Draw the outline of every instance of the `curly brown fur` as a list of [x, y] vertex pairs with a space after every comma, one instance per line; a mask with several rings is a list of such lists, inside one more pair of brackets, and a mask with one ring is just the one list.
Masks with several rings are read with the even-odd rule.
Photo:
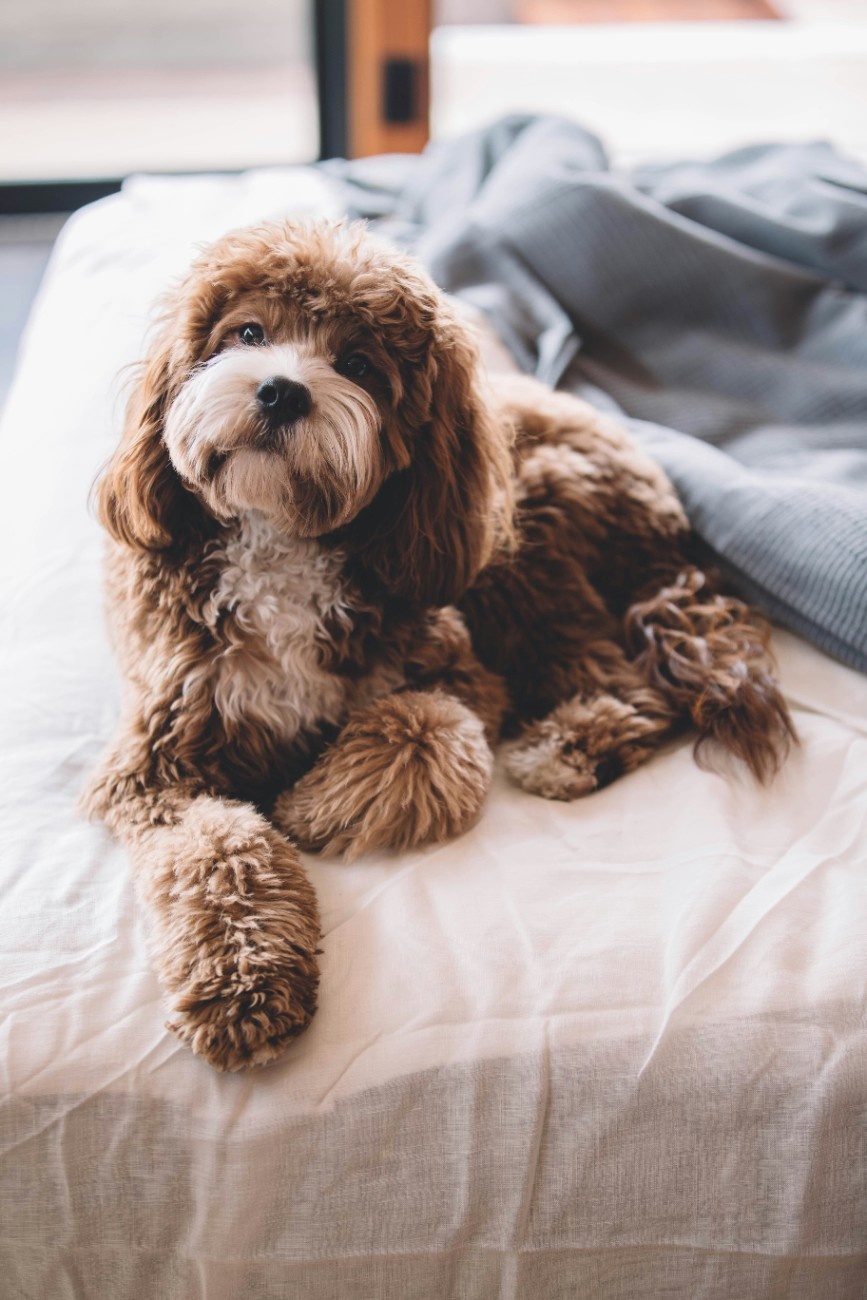
[[275, 824], [304, 847], [345, 853], [349, 859], [376, 847], [400, 848], [451, 838], [466, 829], [478, 817], [490, 781], [493, 759], [480, 718], [453, 696], [436, 690], [385, 696], [353, 716], [317, 765], [290, 790], [278, 798], [273, 811]]
[[682, 713], [688, 712], [699, 733], [696, 748], [698, 756], [709, 743], [715, 741], [745, 762], [759, 782], [773, 776], [796, 732], [787, 709], [773, 678], [768, 625], [739, 600], [714, 593], [704, 572], [689, 566], [679, 574], [674, 584], [631, 606], [626, 616], [626, 642], [638, 671]]
[[650, 757], [654, 749], [671, 737], [681, 724], [679, 715], [663, 693], [650, 686], [617, 644], [601, 641], [584, 645], [582, 688], [541, 719], [525, 725], [519, 739], [508, 746], [506, 760], [508, 771], [524, 788], [548, 798], [570, 800], [606, 786]]
[[479, 814], [492, 775], [492, 749], [504, 727], [512, 736], [506, 765], [524, 787], [554, 798], [579, 797], [629, 771], [690, 720], [765, 775], [793, 732], [770, 676], [764, 632], [745, 606], [716, 594], [689, 561], [688, 525], [669, 482], [616, 425], [584, 404], [525, 380], [503, 379], [484, 392], [472, 339], [445, 299], [411, 260], [374, 242], [358, 226], [277, 223], [234, 233], [207, 250], [169, 299], [131, 401], [121, 444], [96, 489], [99, 514], [110, 535], [108, 590], [114, 640], [128, 688], [121, 731], [90, 788], [86, 803], [128, 846], [175, 1032], [218, 1069], [262, 1064], [276, 1057], [309, 1021], [316, 1003], [317, 905], [293, 844], [355, 854], [374, 848], [411, 846], [460, 834]]
[[519, 431], [515, 489], [520, 540], [516, 553], [490, 564], [460, 602], [480, 660], [505, 678], [518, 718], [535, 719], [510, 749], [506, 766], [524, 788], [561, 799], [593, 791], [633, 768], [690, 721], [699, 729], [698, 752], [715, 742], [744, 761], [756, 777], [763, 780], [777, 768], [796, 732], [773, 678], [767, 626], [741, 602], [714, 592], [710, 580], [690, 563], [690, 531], [676, 494], [660, 468], [646, 458], [617, 424], [573, 397], [547, 392], [532, 380], [508, 379], [501, 386], [501, 399]]

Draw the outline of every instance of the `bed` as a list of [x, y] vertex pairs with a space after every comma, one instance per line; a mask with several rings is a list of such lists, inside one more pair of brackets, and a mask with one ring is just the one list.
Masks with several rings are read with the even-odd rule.
[[76, 813], [77, 794], [115, 724], [119, 687], [102, 624], [101, 535], [85, 504], [92, 480], [116, 440], [125, 366], [140, 355], [152, 296], [187, 264], [195, 245], [243, 222], [277, 214], [336, 215], [347, 208], [346, 175], [313, 168], [253, 172], [241, 177], [130, 181], [121, 193], [77, 214], [59, 240], [25, 338], [3, 424], [2, 675], [0, 990], [0, 1294], [12, 1300], [221, 1300], [598, 1297], [729, 1297], [857, 1300], [867, 1286], [867, 678], [788, 629], [774, 633], [781, 678], [802, 741], [772, 785], [759, 789], [741, 771], [697, 767], [687, 737], [635, 773], [582, 803], [552, 804], [515, 789], [499, 772], [482, 821], [457, 843], [352, 863], [306, 859], [324, 913], [322, 1004], [312, 1027], [278, 1064], [250, 1075], [217, 1075], [169, 1034], [122, 849]]

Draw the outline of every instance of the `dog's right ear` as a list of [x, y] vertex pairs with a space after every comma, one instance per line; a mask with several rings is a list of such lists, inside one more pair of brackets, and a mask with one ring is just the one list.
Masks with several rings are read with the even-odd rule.
[[193, 534], [202, 531], [205, 517], [201, 505], [185, 487], [172, 464], [162, 436], [164, 419], [171, 390], [171, 340], [163, 335], [143, 365], [127, 406], [124, 429], [119, 446], [97, 482], [94, 495], [97, 514], [102, 524], [115, 539], [137, 549], [164, 550], [180, 546]]

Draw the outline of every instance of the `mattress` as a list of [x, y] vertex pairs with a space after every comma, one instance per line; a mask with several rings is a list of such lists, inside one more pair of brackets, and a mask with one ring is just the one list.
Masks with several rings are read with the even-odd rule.
[[247, 1075], [219, 1076], [169, 1034], [122, 848], [76, 812], [76, 797], [114, 727], [120, 693], [101, 614], [101, 534], [87, 507], [89, 487], [118, 437], [126, 365], [142, 355], [151, 299], [186, 265], [196, 245], [239, 223], [270, 215], [336, 213], [339, 191], [316, 169], [280, 169], [237, 177], [138, 181], [74, 217], [59, 241], [25, 338], [3, 425], [0, 819], [0, 1294], [12, 1300], [198, 1300], [360, 1298], [732, 1297], [855, 1300], [867, 1289], [867, 680], [786, 632], [774, 637], [782, 682], [802, 740], [775, 781], [761, 789], [736, 768], [700, 769], [687, 738], [591, 799], [564, 806], [532, 797], [498, 774], [481, 822], [453, 844], [355, 861], [304, 859], [321, 900], [324, 928], [320, 1012], [280, 1063]]

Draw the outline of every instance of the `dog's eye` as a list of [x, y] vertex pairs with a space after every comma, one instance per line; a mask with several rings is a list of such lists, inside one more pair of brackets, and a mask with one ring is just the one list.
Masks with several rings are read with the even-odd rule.
[[254, 346], [262, 344], [265, 338], [263, 328], [257, 323], [251, 322], [241, 326], [237, 332], [240, 342], [246, 346]]
[[372, 367], [366, 357], [358, 353], [353, 353], [339, 359], [335, 365], [335, 369], [343, 376], [354, 380], [363, 378], [371, 373]]

